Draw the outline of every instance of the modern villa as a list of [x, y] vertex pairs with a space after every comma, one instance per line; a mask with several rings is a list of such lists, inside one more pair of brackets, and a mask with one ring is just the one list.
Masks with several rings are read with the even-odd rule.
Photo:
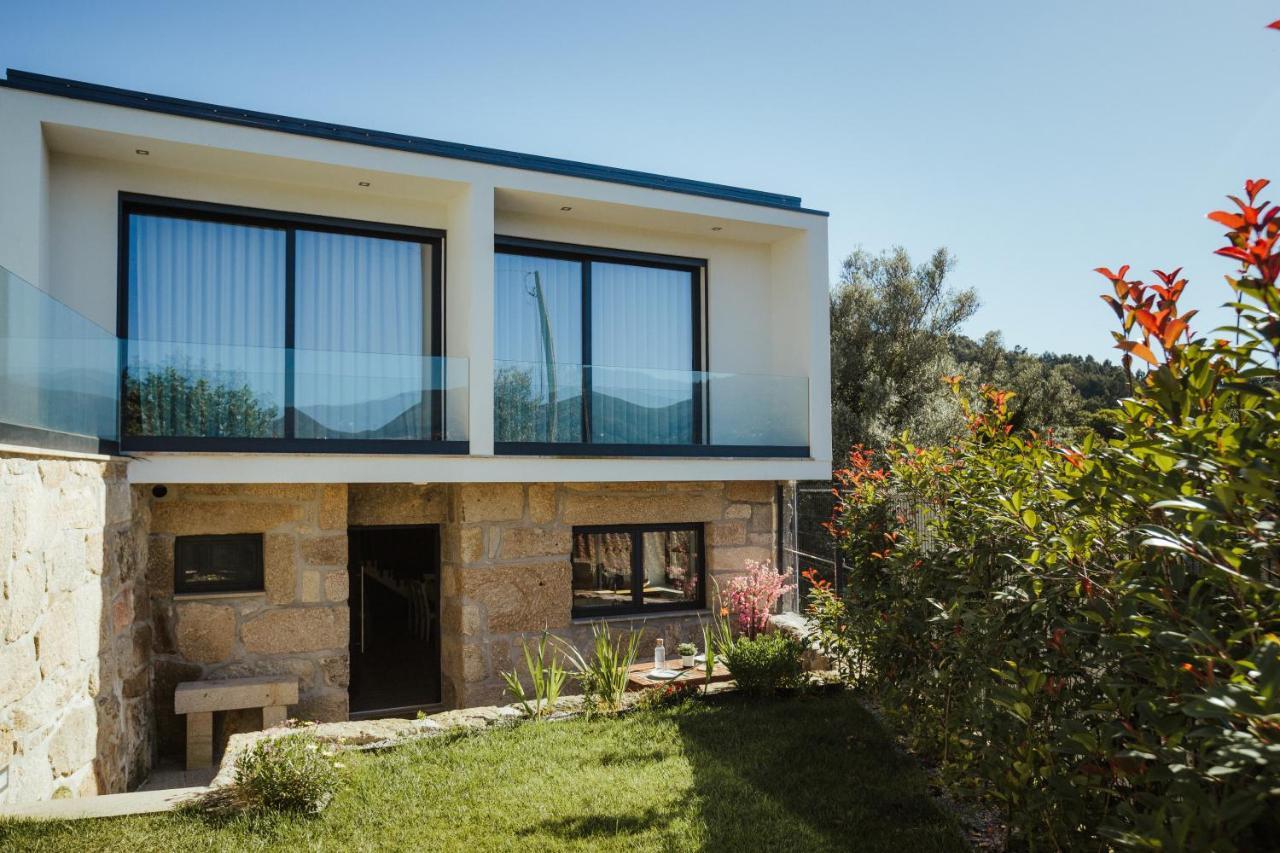
[[[675, 643], [696, 638], [718, 586], [752, 560], [779, 562], [782, 494], [788, 482], [831, 476], [827, 216], [786, 195], [239, 109], [10, 70], [0, 90], [0, 804], [118, 792], [138, 786], [161, 755], [181, 756], [192, 735], [174, 693], [183, 683], [287, 677], [298, 687], [287, 716], [330, 721], [502, 702], [502, 672], [520, 665], [520, 642], [545, 630], [582, 643], [601, 619]], [[214, 713], [212, 741], [262, 725], [264, 710], [248, 706]]]

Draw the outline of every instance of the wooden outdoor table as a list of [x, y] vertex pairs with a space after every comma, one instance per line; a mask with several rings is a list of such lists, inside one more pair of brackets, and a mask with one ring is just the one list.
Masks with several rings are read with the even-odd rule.
[[[639, 663], [629, 667], [628, 690], [635, 691], [670, 683], [684, 683], [702, 685], [705, 681], [705, 674], [700, 664], [688, 669], [680, 668], [678, 658], [675, 666], [666, 667], [681, 673], [678, 677], [662, 680], [651, 680], [643, 675], [654, 668], [652, 662]], [[711, 682], [716, 683], [731, 680], [732, 676], [725, 666], [718, 662], [713, 668]]]

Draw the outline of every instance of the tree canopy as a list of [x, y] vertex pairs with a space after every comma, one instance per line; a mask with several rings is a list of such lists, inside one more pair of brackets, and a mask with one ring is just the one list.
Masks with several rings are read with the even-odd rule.
[[830, 295], [834, 448], [839, 459], [853, 446], [883, 447], [904, 431], [923, 444], [945, 442], [964, 429], [960, 408], [942, 380], [943, 376], [963, 374], [970, 389], [990, 384], [1012, 391], [1011, 410], [1019, 428], [1068, 432], [1080, 428], [1099, 428], [1098, 412], [1112, 406], [1128, 392], [1124, 371], [1116, 364], [1086, 356], [1031, 353], [1020, 347], [1007, 347], [998, 331], [974, 340], [959, 332], [980, 304], [974, 288], [953, 288], [948, 280], [957, 262], [946, 248], [938, 248], [926, 263], [915, 266], [905, 248], [898, 246], [874, 256], [861, 248], [848, 255]]
[[956, 414], [939, 379], [950, 369], [950, 339], [979, 306], [975, 290], [951, 290], [946, 280], [956, 261], [944, 247], [937, 250], [926, 263], [915, 266], [905, 248], [899, 246], [875, 256], [860, 248], [845, 258], [839, 280], [830, 295], [834, 440], [839, 455], [856, 443], [880, 447], [905, 428], [916, 435], [942, 439], [952, 431]]

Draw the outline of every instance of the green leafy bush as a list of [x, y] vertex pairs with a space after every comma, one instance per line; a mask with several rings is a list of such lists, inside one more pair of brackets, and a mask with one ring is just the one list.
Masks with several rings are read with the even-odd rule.
[[1107, 439], [1090, 434], [1077, 447], [1016, 429], [1008, 392], [986, 387], [971, 401], [959, 377], [948, 377], [967, 418], [968, 434], [948, 447], [916, 447], [904, 436], [877, 459], [857, 448], [839, 477], [842, 495], [833, 524], [852, 571], [844, 600], [820, 582], [809, 596], [822, 647], [833, 651], [843, 669], [873, 689], [917, 746], [938, 756], [949, 779], [998, 799], [1007, 811], [1015, 846], [1060, 849], [1262, 850], [1274, 847], [1280, 828], [1280, 493], [1280, 212], [1256, 197], [1267, 183], [1249, 181], [1239, 212], [1210, 215], [1231, 230], [1222, 254], [1242, 264], [1229, 280], [1238, 326], [1211, 340], [1193, 336], [1177, 304], [1187, 280], [1161, 271], [1152, 285], [1106, 269], [1108, 300], [1123, 323], [1116, 337], [1127, 370], [1135, 357], [1147, 363], [1147, 373], [1130, 376], [1132, 395], [1108, 416]]
[[278, 811], [313, 813], [320, 812], [332, 797], [338, 785], [338, 769], [342, 766], [334, 760], [334, 753], [309, 734], [299, 733], [277, 738], [265, 738], [252, 745], [237, 761], [234, 778], [238, 797], [249, 808]]
[[805, 648], [796, 638], [782, 632], [774, 632], [750, 637], [742, 636], [729, 643], [720, 645], [719, 654], [742, 692], [754, 696], [772, 696], [781, 688], [794, 688], [800, 686], [803, 680], [802, 654]]

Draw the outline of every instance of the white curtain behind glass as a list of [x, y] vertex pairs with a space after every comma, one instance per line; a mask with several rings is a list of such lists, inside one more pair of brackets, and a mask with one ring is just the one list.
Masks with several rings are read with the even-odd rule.
[[130, 216], [128, 276], [128, 368], [132, 394], [141, 402], [133, 407], [133, 434], [158, 435], [280, 436], [284, 403], [285, 234], [284, 230], [178, 218], [135, 214]]
[[430, 335], [431, 327], [429, 289], [431, 256], [429, 246], [416, 242], [301, 230], [296, 231], [295, 324], [295, 429], [298, 438], [353, 438], [430, 439], [433, 378]]
[[592, 263], [592, 440], [599, 443], [682, 444], [692, 442], [693, 360], [693, 281], [691, 272], [611, 263]]

